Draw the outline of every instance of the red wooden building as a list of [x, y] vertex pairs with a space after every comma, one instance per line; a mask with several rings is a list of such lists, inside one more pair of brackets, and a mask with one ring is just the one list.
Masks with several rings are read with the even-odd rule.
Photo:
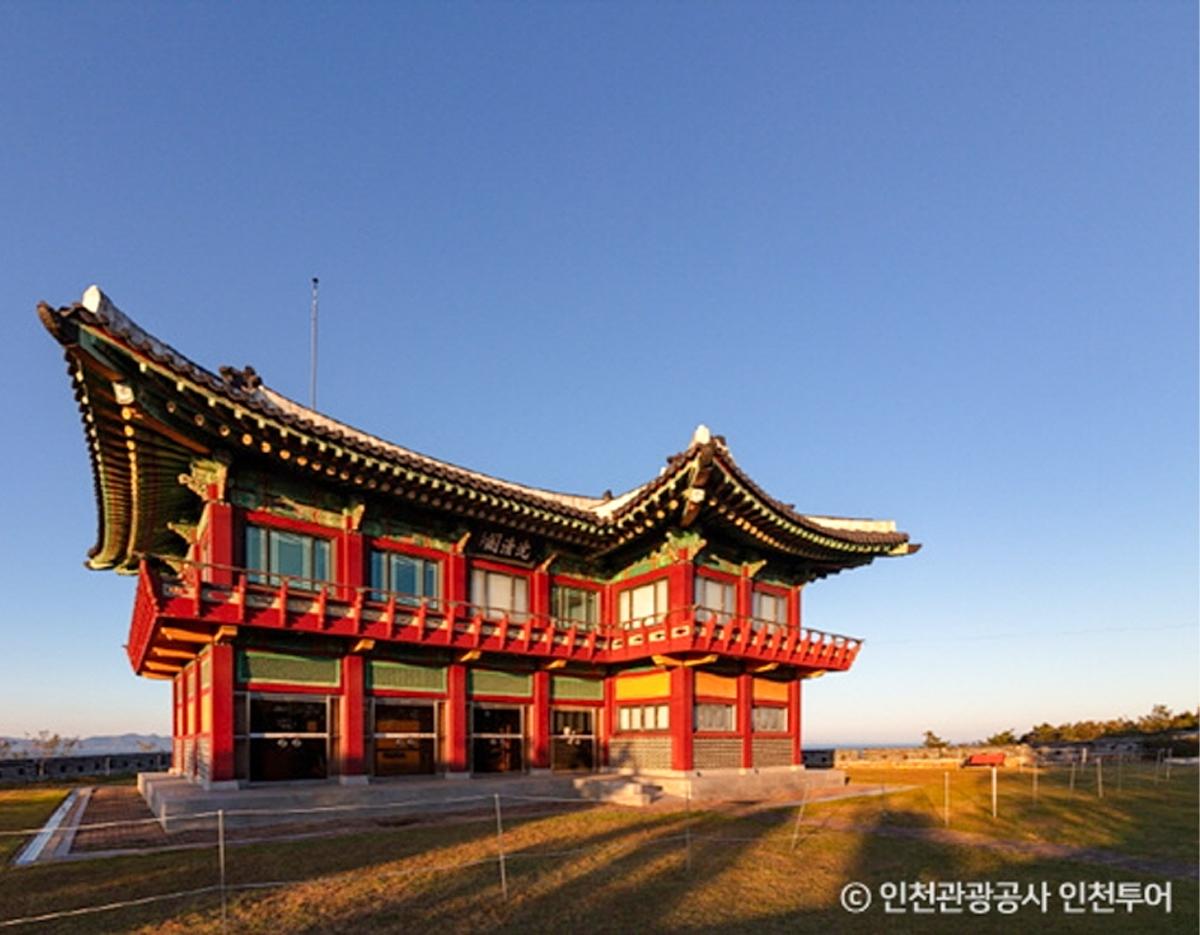
[[619, 496], [577, 497], [507, 482], [418, 454], [333, 420], [271, 391], [251, 369], [207, 371], [137, 327], [92, 286], [78, 305], [38, 308], [44, 325], [63, 346], [92, 464], [100, 526], [87, 564], [138, 576], [127, 651], [135, 673], [173, 684], [174, 770], [208, 784], [322, 778], [352, 782], [408, 774], [462, 775], [497, 771], [631, 769], [643, 774], [796, 769], [801, 762], [801, 694], [805, 679], [851, 668], [862, 641], [809, 628], [801, 615], [804, 586], [827, 575], [918, 549], [892, 522], [804, 515], [764, 493], [735, 463], [723, 439], [702, 428], [653, 480]]

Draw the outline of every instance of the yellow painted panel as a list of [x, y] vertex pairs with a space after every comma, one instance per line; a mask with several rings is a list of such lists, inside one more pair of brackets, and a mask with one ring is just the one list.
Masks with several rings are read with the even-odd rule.
[[669, 672], [656, 672], [642, 675], [618, 677], [615, 683], [615, 696], [617, 701], [631, 699], [669, 697], [670, 693], [670, 683]]
[[211, 692], [203, 694], [201, 701], [201, 722], [200, 731], [203, 733], [210, 733], [212, 729], [211, 725], [212, 713], [212, 697]]
[[788, 698], [788, 684], [767, 679], [754, 678], [753, 683], [753, 700], [772, 701], [781, 701], [786, 702]]
[[695, 678], [695, 695], [700, 696], [707, 696], [732, 699], [737, 699], [737, 678], [732, 676], [723, 676], [706, 672], [697, 672]]

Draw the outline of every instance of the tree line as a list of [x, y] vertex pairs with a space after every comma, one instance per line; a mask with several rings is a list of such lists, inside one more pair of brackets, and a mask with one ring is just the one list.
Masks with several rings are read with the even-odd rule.
[[[1136, 719], [1122, 717], [1105, 720], [1087, 720], [1056, 725], [1044, 722], [1019, 735], [1012, 729], [1002, 731], [976, 743], [991, 745], [1036, 744], [1056, 742], [1085, 742], [1107, 737], [1158, 734], [1169, 731], [1197, 730], [1200, 719], [1200, 709], [1175, 713], [1167, 705], [1155, 704], [1148, 713]], [[924, 746], [934, 748], [950, 745], [931, 730], [924, 733]]]

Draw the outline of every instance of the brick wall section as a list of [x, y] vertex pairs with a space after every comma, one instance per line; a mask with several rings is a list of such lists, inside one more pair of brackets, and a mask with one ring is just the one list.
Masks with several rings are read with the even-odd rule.
[[198, 778], [206, 782], [211, 780], [212, 776], [211, 747], [211, 740], [207, 737], [202, 737], [198, 739], [196, 749], [196, 761]]
[[617, 768], [652, 769], [672, 769], [672, 743], [669, 737], [655, 738], [615, 739], [610, 742], [610, 766]]
[[752, 766], [757, 767], [791, 766], [792, 742], [790, 738], [778, 739], [754, 739], [752, 745]]
[[742, 740], [738, 738], [698, 738], [694, 739], [693, 752], [694, 769], [712, 769], [741, 768]]

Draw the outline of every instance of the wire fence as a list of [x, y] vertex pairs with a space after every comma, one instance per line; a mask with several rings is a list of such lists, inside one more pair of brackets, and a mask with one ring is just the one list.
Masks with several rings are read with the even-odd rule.
[[[230, 928], [230, 898], [238, 894], [283, 888], [308, 882], [321, 872], [290, 877], [285, 874], [248, 879], [237, 873], [236, 850], [249, 845], [280, 845], [311, 837], [327, 837], [362, 832], [389, 834], [398, 829], [475, 829], [472, 835], [460, 835], [457, 843], [485, 853], [445, 860], [428, 857], [428, 846], [411, 853], [397, 853], [401, 866], [371, 868], [374, 880], [407, 879], [493, 867], [502, 900], [511, 897], [510, 865], [612, 853], [612, 843], [583, 843], [573, 847], [570, 840], [530, 841], [511, 826], [580, 809], [600, 809], [647, 815], [637, 808], [583, 798], [511, 793], [480, 794], [385, 803], [285, 808], [222, 809], [185, 815], [77, 823], [54, 832], [77, 841], [100, 840], [65, 859], [131, 854], [149, 856], [191, 851], [191, 862], [175, 877], [198, 879], [210, 873], [209, 882], [64, 908], [10, 915], [0, 908], [0, 930], [31, 926], [164, 903], [207, 899], [210, 912], [219, 905], [222, 930]], [[1000, 817], [1017, 799], [1033, 803], [1047, 796], [1099, 799], [1170, 783], [1173, 764], [1176, 778], [1185, 768], [1160, 758], [1151, 764], [1115, 758], [1080, 769], [1079, 764], [1043, 765], [1005, 773], [1001, 798], [998, 772], [991, 769], [991, 816]], [[655, 820], [638, 831], [637, 848], [676, 851], [685, 873], [691, 873], [695, 851], [712, 847], [770, 843], [783, 855], [795, 854], [812, 804], [807, 784], [797, 801], [766, 804], [777, 816], [772, 825], [781, 832], [769, 839], [762, 833], [725, 834], [706, 830], [688, 798], [672, 808], [650, 813]], [[980, 781], [974, 776], [968, 784], [945, 773], [943, 801], [938, 803], [925, 782], [927, 802], [947, 828], [968, 809], [979, 819]], [[744, 817], [757, 806], [748, 803], [704, 803], [705, 816]], [[0, 843], [45, 835], [45, 827], [0, 830]], [[902, 788], [880, 787], [877, 793], [881, 812]], [[331, 865], [322, 872], [338, 872], [355, 868]], [[263, 862], [247, 861], [249, 872]], [[826, 811], [825, 825], [838, 814]], [[494, 832], [478, 831], [493, 824]]]

